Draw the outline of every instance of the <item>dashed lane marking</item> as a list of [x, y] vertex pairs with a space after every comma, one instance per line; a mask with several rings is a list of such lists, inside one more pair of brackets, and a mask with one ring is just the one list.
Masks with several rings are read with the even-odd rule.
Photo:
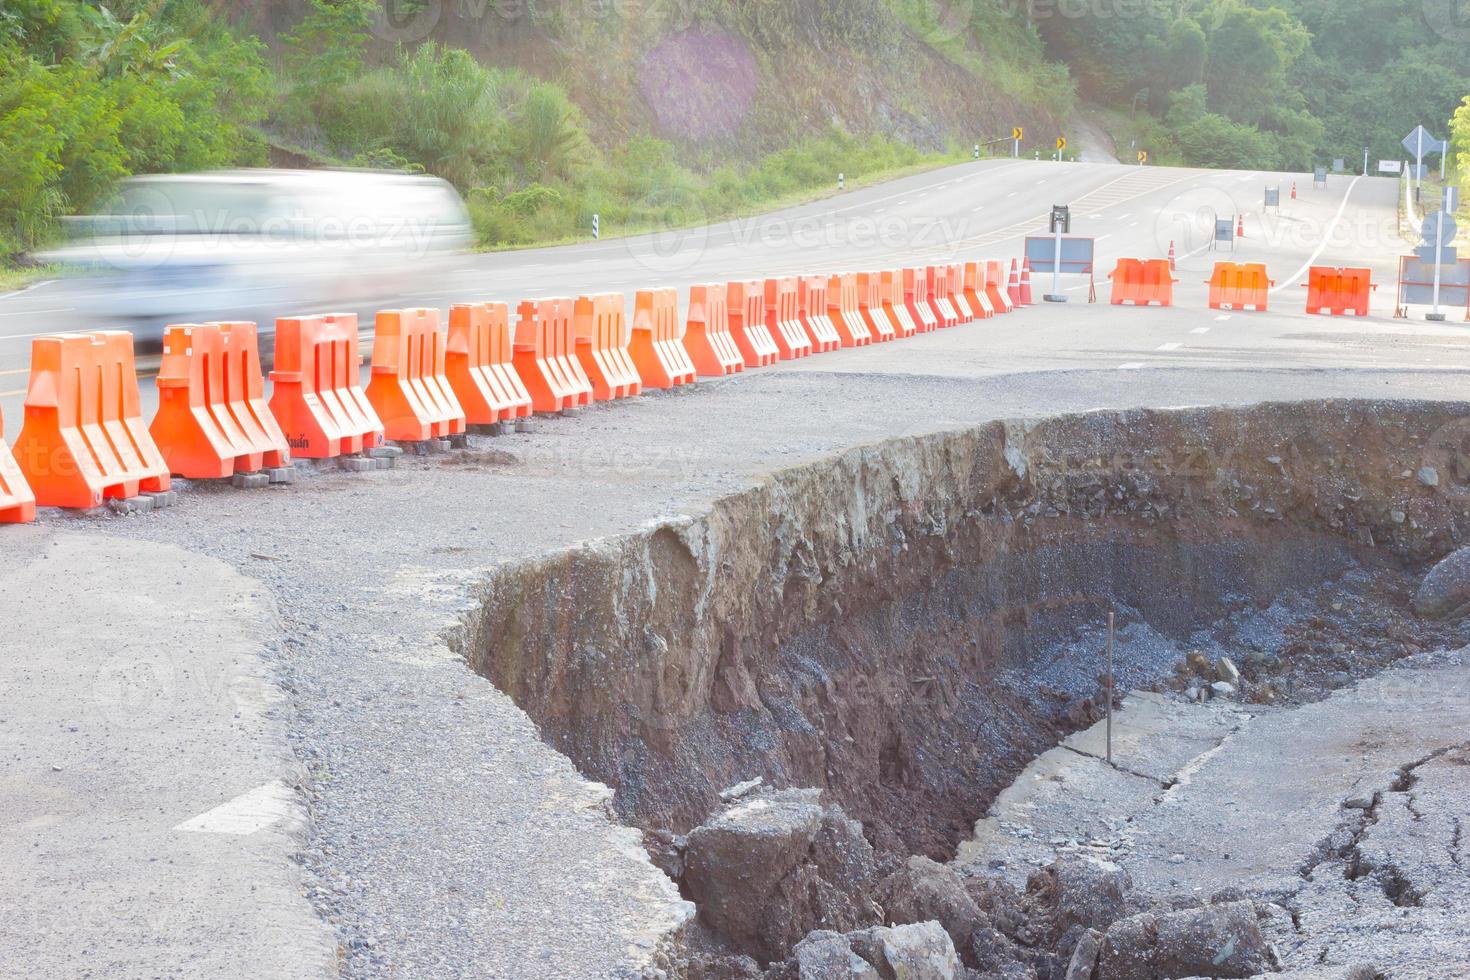
[[1118, 370], [1138, 370], [1143, 368], [1144, 364], [1141, 362], [1129, 362], [1119, 366]]
[[1170, 352], [1179, 350], [1183, 347], [1183, 343], [1174, 342], [1161, 345], [1157, 350], [1161, 352]]
[[1208, 333], [1210, 328], [1206, 327], [1200, 327], [1192, 330], [1190, 332], [1195, 335], [1202, 335]]

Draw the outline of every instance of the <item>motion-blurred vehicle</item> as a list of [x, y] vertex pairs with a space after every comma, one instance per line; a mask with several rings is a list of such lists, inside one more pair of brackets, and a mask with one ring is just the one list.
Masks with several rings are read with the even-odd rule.
[[449, 184], [437, 178], [376, 171], [235, 170], [189, 174], [144, 176], [127, 179], [104, 214], [71, 219], [71, 244], [40, 257], [81, 273], [70, 285], [76, 311], [99, 326], [127, 325], [141, 341], [157, 340], [167, 324], [251, 318], [269, 332], [276, 317], [402, 304], [405, 292], [422, 292], [472, 240], [468, 216], [461, 198]]

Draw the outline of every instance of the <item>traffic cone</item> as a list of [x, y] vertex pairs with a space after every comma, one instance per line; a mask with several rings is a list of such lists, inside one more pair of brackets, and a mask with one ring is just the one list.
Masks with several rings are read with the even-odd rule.
[[1168, 251], [1169, 266], [1171, 271], [1177, 271], [1177, 262], [1175, 242], [1172, 239]]
[[1238, 215], [1236, 238], [1242, 238], [1246, 237], [1245, 234], [1243, 213]]
[[1291, 194], [1291, 199], [1294, 200], [1298, 199], [1297, 185], [1296, 182], [1293, 182]]
[[1008, 297], [1014, 306], [1021, 306], [1020, 294], [1019, 273], [1018, 265], [1015, 259], [1013, 259], [1010, 271], [1009, 279], [1006, 291]]
[[1020, 305], [1025, 306], [1034, 305], [1031, 277], [1031, 266], [1029, 258], [1024, 258], [1022, 264], [1019, 292], [1020, 296]]

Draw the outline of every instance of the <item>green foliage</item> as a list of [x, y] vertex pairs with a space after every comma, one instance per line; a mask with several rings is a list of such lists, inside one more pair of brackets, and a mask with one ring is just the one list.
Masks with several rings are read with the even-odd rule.
[[263, 113], [266, 78], [258, 41], [241, 41], [213, 26], [195, 3], [119, 3], [112, 7], [55, 4], [44, 0], [15, 0], [0, 19], [0, 126], [6, 152], [0, 153], [0, 247], [7, 252], [35, 246], [54, 234], [58, 216], [89, 208], [108, 195], [116, 179], [134, 172], [200, 168], [260, 160], [260, 145], [250, 129]]
[[354, 79], [362, 70], [364, 49], [370, 39], [369, 29], [377, 7], [375, 0], [309, 0], [307, 14], [296, 27], [280, 37], [286, 51], [286, 66], [303, 87], [315, 90], [340, 86]]
[[[1187, 3], [1141, 0], [1136, 4], [1093, 7], [1087, 15], [1043, 18], [1039, 26], [1052, 56], [1070, 64], [1084, 96], [1120, 108], [1144, 107], [1167, 126], [1167, 140], [1192, 164], [1302, 169], [1335, 157], [1355, 157], [1365, 142], [1376, 156], [1393, 158], [1399, 139], [1417, 124], [1440, 125], [1470, 86], [1470, 48], [1425, 29], [1426, 0], [1196, 0]], [[1241, 125], [1255, 129], [1261, 140], [1237, 129]], [[1213, 147], [1206, 141], [1216, 136], [1224, 142]], [[1220, 117], [1201, 122], [1206, 113]]]

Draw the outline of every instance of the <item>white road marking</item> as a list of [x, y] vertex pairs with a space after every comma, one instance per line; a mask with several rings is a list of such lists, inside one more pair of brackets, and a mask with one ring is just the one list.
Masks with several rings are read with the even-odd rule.
[[1143, 368], [1144, 364], [1141, 362], [1129, 362], [1119, 366], [1118, 370], [1138, 370]]
[[1228, 321], [1232, 319], [1232, 315], [1228, 314], [1223, 314], [1215, 317], [1216, 322], [1224, 322]]
[[1296, 284], [1318, 260], [1330, 242], [1338, 224], [1342, 217], [1349, 202], [1352, 192], [1364, 176], [1360, 175], [1354, 179], [1345, 193], [1342, 201], [1332, 221], [1328, 226], [1317, 249], [1307, 261], [1293, 276], [1270, 289], [1269, 293], [1273, 294]]
[[1161, 352], [1170, 352], [1179, 350], [1183, 347], [1183, 343], [1174, 342], [1161, 345], [1157, 350]]
[[25, 316], [33, 316], [45, 314], [58, 313], [73, 312], [75, 308], [54, 308], [50, 309], [31, 310], [0, 313], [0, 317]]
[[293, 791], [282, 781], [278, 779], [249, 791], [210, 810], [175, 826], [174, 831], [247, 836], [272, 825], [287, 817], [294, 801]]
[[1201, 327], [1190, 330], [1191, 334], [1200, 335], [1208, 333], [1210, 328], [1206, 327]]

